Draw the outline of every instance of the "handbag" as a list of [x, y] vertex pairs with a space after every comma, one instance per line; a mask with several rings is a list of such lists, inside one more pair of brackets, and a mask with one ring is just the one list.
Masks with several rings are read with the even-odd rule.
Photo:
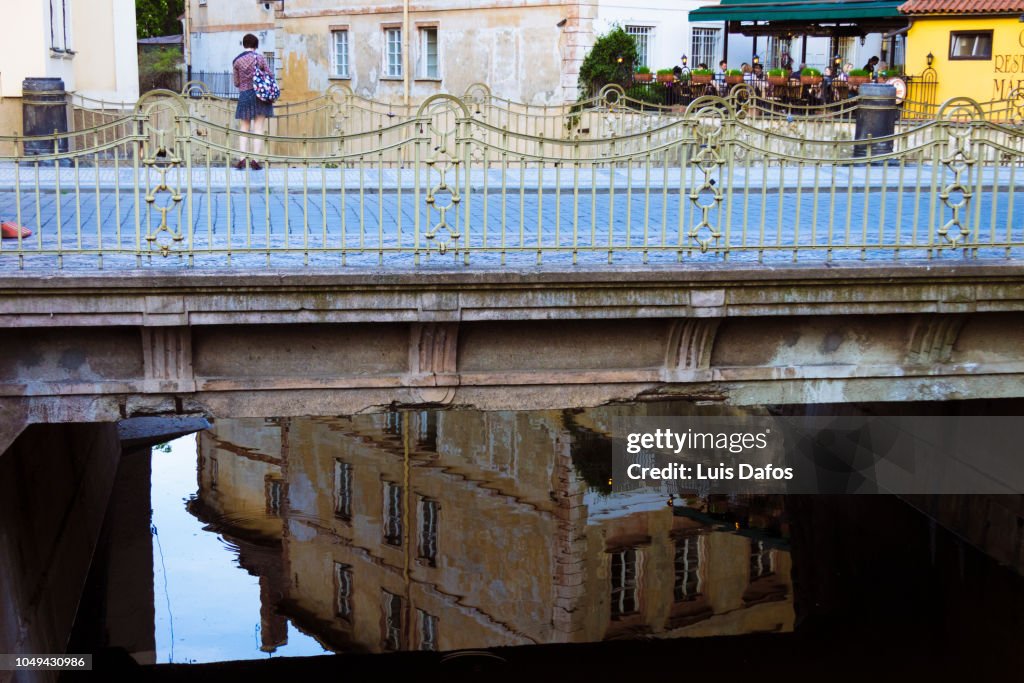
[[253, 79], [253, 88], [256, 98], [261, 101], [267, 103], [272, 103], [280, 97], [280, 89], [272, 73], [264, 70], [257, 63], [254, 68]]

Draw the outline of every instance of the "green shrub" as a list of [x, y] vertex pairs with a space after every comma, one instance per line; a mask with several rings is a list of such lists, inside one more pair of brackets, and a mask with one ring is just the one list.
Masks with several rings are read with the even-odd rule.
[[665, 75], [674, 75], [674, 71], [670, 68], [665, 68], [667, 69], [658, 69], [656, 73], [656, 74], [660, 76]]
[[636, 69], [636, 73], [645, 74], [649, 74], [651, 73], [651, 69], [647, 66], [645, 65], [641, 65]]
[[713, 71], [710, 69], [695, 69], [690, 73], [697, 76], [704, 76], [713, 75]]
[[743, 76], [743, 72], [741, 70], [737, 69], [729, 69], [726, 73], [727, 76]]
[[620, 26], [616, 25], [606, 33], [598, 37], [593, 46], [587, 54], [580, 68], [578, 83], [581, 98], [592, 97], [604, 86], [610, 83], [620, 83], [626, 81], [638, 59], [638, 54], [635, 39]]
[[784, 69], [778, 68], [768, 69], [767, 75], [770, 77], [784, 77], [788, 75]]
[[815, 77], [819, 77], [823, 74], [818, 69], [807, 67], [801, 70], [801, 75], [804, 76]]
[[848, 74], [849, 76], [862, 77], [866, 77], [871, 75], [867, 70], [861, 69], [852, 69]]

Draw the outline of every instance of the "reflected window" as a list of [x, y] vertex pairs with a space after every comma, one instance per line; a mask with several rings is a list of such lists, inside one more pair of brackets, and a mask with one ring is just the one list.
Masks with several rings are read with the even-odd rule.
[[390, 411], [385, 414], [385, 424], [384, 429], [385, 433], [400, 435], [402, 427], [402, 420], [401, 413], [396, 411]]
[[382, 590], [383, 606], [384, 649], [395, 651], [402, 649], [402, 622], [404, 606], [402, 597]]
[[687, 537], [677, 542], [675, 550], [674, 567], [674, 602], [682, 602], [696, 599], [701, 593], [702, 589], [700, 575], [701, 553], [699, 537]]
[[638, 595], [638, 573], [639, 551], [633, 548], [611, 553], [611, 615], [613, 619], [628, 615], [637, 613], [639, 604]]
[[774, 574], [772, 550], [766, 547], [763, 541], [751, 540], [751, 546], [750, 569], [750, 581]]
[[215, 491], [217, 488], [219, 472], [219, 465], [217, 459], [211, 457], [210, 462], [210, 488]]
[[432, 567], [436, 566], [437, 548], [438, 504], [435, 500], [425, 499], [420, 500], [419, 520], [418, 557]]
[[402, 546], [403, 528], [402, 513], [403, 515], [402, 486], [389, 482], [384, 482], [384, 539], [387, 544], [397, 546]]
[[351, 519], [352, 473], [352, 465], [336, 458], [334, 473], [334, 513], [336, 517], [347, 521]]
[[336, 599], [335, 604], [336, 612], [336, 616], [345, 620], [351, 621], [352, 613], [352, 566], [345, 564], [336, 562], [334, 565], [335, 573], [335, 593]]
[[418, 649], [425, 651], [435, 651], [438, 649], [437, 642], [437, 630], [438, 618], [422, 610], [417, 609], [417, 615], [419, 635], [419, 640]]
[[266, 508], [268, 513], [275, 515], [280, 515], [281, 510], [282, 490], [282, 480], [267, 477], [265, 484]]
[[428, 451], [436, 451], [437, 447], [437, 411], [422, 411], [418, 414], [417, 439], [418, 444], [424, 449]]

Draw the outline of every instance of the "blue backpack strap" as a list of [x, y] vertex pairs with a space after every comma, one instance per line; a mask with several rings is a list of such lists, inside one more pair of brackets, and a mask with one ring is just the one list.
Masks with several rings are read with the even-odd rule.
[[232, 65], [236, 62], [241, 58], [250, 53], [251, 52], [247, 50], [245, 51], [244, 51], [238, 55], [232, 60]]

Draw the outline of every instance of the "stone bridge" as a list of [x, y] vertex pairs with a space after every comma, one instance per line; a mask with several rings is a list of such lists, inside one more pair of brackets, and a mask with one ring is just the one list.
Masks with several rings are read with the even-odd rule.
[[495, 409], [585, 406], [614, 401], [670, 397], [737, 405], [800, 404], [1021, 397], [1024, 389], [1024, 264], [948, 262], [918, 264], [767, 267], [723, 267], [526, 271], [518, 270], [396, 271], [208, 273], [9, 275], [0, 278], [5, 295], [0, 306], [0, 393], [4, 447], [28, 424], [40, 422], [105, 422], [131, 416], [193, 414], [220, 417], [356, 413], [403, 405], [461, 405]]

